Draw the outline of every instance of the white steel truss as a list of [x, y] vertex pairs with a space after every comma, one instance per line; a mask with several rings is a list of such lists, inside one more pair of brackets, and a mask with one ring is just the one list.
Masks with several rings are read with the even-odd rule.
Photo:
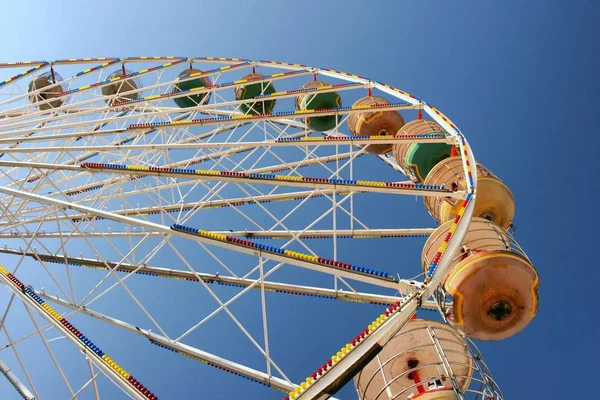
[[[468, 191], [414, 184], [396, 172], [406, 172], [389, 154], [369, 154], [375, 145], [443, 143], [458, 147], [467, 175], [467, 161], [475, 163], [470, 147], [456, 127], [435, 108], [395, 88], [354, 75], [295, 64], [234, 59], [175, 57], [133, 57], [123, 58], [57, 60], [53, 62], [0, 63], [0, 73], [11, 72], [0, 85], [0, 238], [7, 243], [0, 249], [7, 272], [0, 274], [0, 281], [11, 291], [0, 325], [8, 344], [0, 352], [13, 349], [16, 363], [11, 367], [0, 359], [0, 370], [23, 398], [41, 398], [31, 370], [32, 363], [17, 349], [36, 337], [42, 341], [47, 368], [52, 369], [71, 399], [85, 392], [101, 399], [101, 382], [107, 378], [133, 399], [154, 398], [94, 351], [43, 305], [46, 300], [63, 310], [63, 318], [83, 315], [141, 337], [160, 347], [287, 393], [300, 387], [285, 374], [268, 325], [276, 323], [268, 301], [275, 291], [281, 298], [292, 295], [396, 307], [394, 313], [313, 384], [302, 390], [297, 399], [322, 399], [329, 398], [420, 309], [438, 309], [432, 297], [468, 227], [474, 202], [470, 201], [432, 277], [401, 264], [384, 273], [387, 266], [361, 266], [344, 259], [346, 241], [356, 243], [409, 241], [433, 233], [433, 228], [383, 226], [373, 221], [364, 205], [392, 198], [406, 208], [405, 197], [437, 196], [456, 200], [473, 199], [477, 183], [476, 171], [472, 170], [473, 186]], [[148, 285], [173, 281], [216, 305], [186, 323], [184, 330], [166, 326], [137, 289], [138, 279], [148, 279]], [[447, 132], [443, 135], [355, 137], [346, 126], [349, 116], [371, 112], [417, 112], [437, 122]], [[226, 318], [259, 356], [265, 372], [202, 349], [193, 336], [216, 318]], [[64, 337], [83, 355], [87, 377], [74, 385], [50, 343]], [[91, 308], [116, 297], [119, 292], [133, 309], [130, 319], [141, 319], [157, 333]], [[295, 109], [298, 96], [337, 93], [344, 104], [325, 109]], [[240, 298], [248, 298], [256, 293], [259, 334], [255, 333], [235, 310]], [[13, 337], [8, 330], [17, 300], [22, 303], [32, 329]], [[348, 103], [367, 94], [384, 97], [388, 103], [369, 108], [348, 107]], [[333, 127], [323, 132], [313, 131], [308, 120], [334, 117]], [[246, 90], [250, 84], [259, 85], [258, 94], [248, 98], [236, 98], [234, 91]], [[316, 90], [301, 86], [309, 79], [330, 81], [329, 85]], [[191, 75], [176, 75], [189, 66], [201, 71]], [[28, 86], [33, 79], [47, 79], [46, 86]], [[264, 75], [250, 82], [244, 75], [258, 71]], [[270, 102], [278, 105], [273, 111], [259, 109]], [[197, 85], [188, 91], [176, 89], [184, 84]], [[187, 108], [176, 107], [174, 102], [190, 101]], [[14, 283], [23, 278], [23, 288]]]

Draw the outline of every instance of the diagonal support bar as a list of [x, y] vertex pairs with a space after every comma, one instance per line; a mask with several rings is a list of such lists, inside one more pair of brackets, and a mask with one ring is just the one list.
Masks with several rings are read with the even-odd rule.
[[0, 371], [6, 378], [20, 395], [27, 400], [36, 400], [35, 396], [29, 390], [18, 378], [14, 373], [4, 361], [0, 359]]
[[52, 302], [76, 311], [131, 332], [145, 337], [153, 343], [172, 350], [184, 356], [195, 359], [209, 365], [221, 368], [229, 372], [245, 376], [253, 380], [270, 386], [278, 390], [286, 392], [294, 389], [294, 385], [282, 379], [268, 375], [260, 371], [245, 366], [179, 342], [175, 342], [162, 336], [100, 313], [87, 308], [76, 306], [65, 300], [39, 292], [35, 292], [41, 297]]
[[[155, 400], [157, 396], [149, 397], [143, 393], [141, 389], [135, 386], [138, 385], [143, 388], [137, 381], [128, 380], [130, 375], [121, 369], [128, 376], [127, 378], [114, 367], [109, 364], [109, 362], [120, 368], [116, 363], [105, 354], [102, 356], [83, 341], [91, 342], [71, 325], [70, 330], [65, 323], [61, 323], [62, 317], [44, 302], [36, 300], [33, 296], [27, 294], [27, 288], [16, 278], [2, 268], [0, 271], [0, 282], [4, 284], [24, 302], [28, 306], [35, 310], [43, 317], [68, 340], [74, 344], [88, 359], [110, 379], [126, 393], [135, 400], [146, 400], [150, 399]], [[81, 337], [77, 337], [78, 332]], [[98, 348], [92, 344], [98, 351]]]
[[395, 278], [378, 276], [323, 264], [318, 262], [308, 261], [291, 256], [262, 250], [256, 247], [202, 236], [179, 230], [160, 224], [133, 218], [94, 208], [31, 193], [21, 190], [4, 187], [0, 187], [0, 192], [8, 195], [26, 199], [43, 204], [51, 204], [63, 209], [70, 209], [111, 220], [144, 228], [166, 235], [178, 236], [255, 256], [260, 256], [280, 262], [305, 268], [349, 278], [380, 286], [396, 289], [398, 284]]
[[[16, 249], [0, 248], [0, 254], [7, 254], [30, 257], [41, 262], [46, 262], [63, 264], [67, 263], [72, 266], [79, 266], [97, 269], [112, 269], [121, 272], [152, 276], [196, 282], [200, 278], [203, 282], [232, 286], [247, 287], [252, 286], [258, 289], [258, 280], [198, 272], [194, 273], [189, 271], [142, 265], [137, 265], [107, 261], [101, 261], [80, 257], [71, 257], [60, 254], [53, 255], [34, 252], [26, 252]], [[402, 297], [332, 289], [268, 281], [264, 281], [264, 287], [267, 291], [291, 294], [320, 297], [345, 301], [386, 305], [390, 305], [402, 299]], [[423, 283], [414, 281], [399, 281], [400, 288], [405, 292], [413, 291], [415, 287], [419, 287]], [[422, 304], [423, 309], [437, 310], [436, 302], [427, 301]]]

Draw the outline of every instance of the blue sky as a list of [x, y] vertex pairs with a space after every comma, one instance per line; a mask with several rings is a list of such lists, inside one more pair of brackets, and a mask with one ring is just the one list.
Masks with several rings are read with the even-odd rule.
[[[541, 278], [539, 315], [524, 332], [506, 341], [482, 344], [484, 356], [507, 399], [536, 398], [560, 398], [575, 390], [566, 384], [570, 372], [595, 370], [600, 351], [599, 334], [593, 305], [600, 300], [595, 285], [599, 277], [595, 255], [597, 215], [595, 201], [598, 194], [598, 166], [597, 109], [600, 33], [597, 5], [591, 1], [426, 1], [366, 2], [350, 1], [306, 1], [299, 3], [244, 1], [221, 2], [147, 1], [38, 3], [33, 1], [5, 2], [0, 32], [3, 38], [1, 57], [3, 61], [99, 56], [170, 55], [233, 57], [287, 61], [351, 72], [396, 86], [427, 100], [448, 115], [468, 137], [476, 157], [509, 185], [516, 199], [516, 237], [537, 268]], [[184, 389], [192, 381], [205, 385], [224, 376], [185, 360], [184, 376], [170, 372], [162, 383], [157, 376], [148, 375], [158, 388], [177, 378]], [[208, 387], [192, 392], [219, 400], [247, 390], [249, 383], [226, 376], [224, 392]], [[348, 336], [323, 339], [323, 345], [335, 350]], [[311, 370], [293, 370], [293, 377], [300, 380]], [[346, 387], [339, 397], [352, 398], [352, 390]], [[420, 254], [420, 243], [415, 242], [415, 254]], [[316, 356], [313, 365], [318, 366], [322, 360]], [[291, 306], [307, 307], [299, 302]], [[385, 260], [373, 260], [374, 265]]]

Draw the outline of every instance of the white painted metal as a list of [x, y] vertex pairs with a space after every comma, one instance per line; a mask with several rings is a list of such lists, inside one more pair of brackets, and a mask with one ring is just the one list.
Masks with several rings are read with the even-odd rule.
[[90, 351], [81, 341], [74, 337], [72, 333], [56, 320], [44, 312], [41, 311], [41, 307], [30, 297], [18, 290], [15, 285], [2, 274], [0, 274], [0, 281], [16, 294], [26, 305], [34, 309], [51, 324], [54, 328], [60, 332], [70, 341], [100, 370], [116, 384], [126, 393], [134, 399], [139, 400], [143, 400], [146, 398], [138, 391], [116, 371], [108, 366], [97, 354]]
[[173, 341], [163, 336], [153, 333], [149, 330], [141, 328], [115, 318], [108, 316], [85, 307], [78, 306], [56, 296], [51, 296], [42, 292], [36, 291], [38, 295], [47, 300], [91, 317], [98, 319], [132, 333], [143, 336], [150, 340], [176, 350], [185, 355], [229, 369], [236, 372], [271, 385], [281, 390], [290, 390], [295, 386], [287, 381], [244, 366], [243, 365], [195, 348], [180, 342]]
[[[449, 260], [458, 247], [469, 224], [475, 197], [477, 173], [471, 170], [475, 184], [470, 189], [472, 199], [433, 276], [422, 281], [400, 279], [396, 282], [347, 270], [336, 269], [227, 242], [174, 231], [169, 225], [189, 221], [201, 211], [225, 206], [247, 223], [249, 229], [215, 230], [216, 234], [253, 239], [282, 239], [284, 249], [293, 244], [314, 255], [309, 238], [319, 241], [330, 240], [336, 261], [341, 238], [429, 235], [433, 229], [389, 228], [370, 227], [357, 216], [353, 196], [375, 193], [465, 198], [467, 192], [444, 192], [422, 189], [417, 191], [392, 187], [260, 179], [235, 176], [198, 176], [173, 173], [100, 168], [91, 170], [79, 167], [82, 161], [204, 169], [189, 166], [208, 161], [214, 170], [301, 176], [300, 167], [319, 169], [328, 178], [354, 179], [356, 158], [365, 155], [364, 146], [375, 143], [454, 143], [467, 152], [471, 166], [475, 163], [471, 150], [458, 131], [430, 105], [380, 83], [336, 71], [316, 69], [300, 65], [240, 60], [190, 58], [156, 71], [143, 71], [149, 63], [174, 62], [181, 59], [132, 57], [94, 71], [49, 85], [49, 89], [64, 84], [84, 89], [69, 95], [60, 107], [50, 111], [37, 109], [52, 102], [53, 98], [27, 105], [28, 94], [19, 89], [0, 101], [0, 191], [2, 195], [0, 237], [11, 243], [0, 252], [20, 261], [12, 270], [17, 272], [26, 256], [38, 260], [65, 299], [39, 293], [47, 300], [143, 336], [193, 358], [212, 363], [286, 391], [294, 390], [295, 384], [271, 375], [271, 366], [284, 375], [270, 357], [268, 323], [272, 323], [264, 300], [269, 291], [322, 296], [343, 300], [387, 304], [400, 301], [403, 307], [299, 397], [303, 400], [329, 398], [335, 382], [354, 373], [359, 361], [382, 345], [413, 315], [417, 308], [437, 308], [429, 299], [447, 271]], [[269, 115], [244, 118], [239, 107], [254, 100], [228, 100], [226, 92], [245, 84], [230, 76], [256, 67], [294, 73], [265, 78], [264, 82], [293, 83], [296, 90], [303, 79], [313, 74], [354, 84], [322, 90], [355, 93], [368, 88], [406, 103], [379, 107], [380, 111], [420, 109], [447, 130], [448, 138], [357, 139], [301, 141], [279, 141], [313, 134], [304, 124], [304, 118], [333, 115], [342, 117], [337, 126], [323, 136], [340, 136], [348, 115], [364, 111], [359, 109], [309, 111], [303, 114]], [[170, 339], [158, 324], [159, 335], [90, 310], [88, 306], [120, 285], [152, 321], [152, 315], [127, 288], [126, 281], [139, 273], [152, 273], [160, 277], [194, 280], [219, 302], [219, 307], [190, 330], [222, 311], [228, 315], [266, 359], [266, 373], [218, 357], [188, 345]], [[209, 76], [215, 86], [193, 92], [212, 95], [211, 102], [186, 109], [169, 106], [174, 99], [188, 96], [185, 92], [163, 97], [177, 81], [168, 72], [195, 62], [225, 64], [221, 70], [204, 72], [201, 76]], [[103, 80], [103, 74], [121, 66], [139, 63], [145, 85], [119, 94], [146, 96], [126, 106], [105, 104], [117, 95], [105, 97], [83, 79]], [[264, 346], [260, 346], [231, 312], [228, 306], [251, 289], [260, 289]], [[301, 285], [267, 280], [283, 263], [334, 275], [334, 288]], [[222, 275], [196, 271], [171, 242], [174, 238], [190, 240], [228, 272]], [[71, 264], [80, 262], [104, 269], [103, 279], [85, 296], [76, 298], [77, 283], [71, 279]], [[258, 265], [240, 277], [210, 249], [215, 247], [256, 257]], [[126, 391], [132, 388], [88, 351], [90, 378], [72, 397], [93, 385], [96, 399], [99, 395], [92, 363]], [[299, 228], [290, 224], [288, 219], [302, 212], [315, 196], [325, 197], [329, 208]], [[169, 269], [147, 265], [161, 248], [170, 249], [187, 268]], [[210, 281], [242, 286], [240, 292], [229, 300], [220, 300], [207, 285]], [[385, 295], [354, 290], [346, 280], [356, 280], [398, 293]], [[130, 128], [131, 124], [174, 121], [201, 118], [212, 119], [196, 123]], [[68, 282], [56, 278], [46, 262], [64, 260]], [[298, 204], [280, 218], [267, 203], [281, 201]], [[71, 254], [75, 241], [97, 255], [95, 259]], [[101, 64], [107, 60], [59, 60], [51, 65]], [[263, 97], [263, 100], [295, 98], [299, 91], [281, 92]], [[47, 344], [44, 328], [36, 326], [36, 332], [13, 341], [6, 333], [11, 345], [36, 334]], [[152, 239], [154, 247], [140, 258], [134, 250]], [[118, 255], [112, 261], [103, 256], [99, 242]], [[404, 170], [387, 155], [378, 156], [398, 172]], [[118, 281], [98, 294], [101, 285], [112, 276]], [[331, 229], [314, 227], [327, 218], [333, 218]], [[265, 217], [261, 219], [240, 205], [250, 204]], [[16, 290], [14, 294], [35, 309], [36, 305]], [[63, 326], [49, 319], [51, 326], [65, 334]], [[15, 353], [32, 387], [36, 391], [15, 348]], [[16, 88], [38, 72], [15, 81]], [[349, 217], [350, 229], [343, 228], [339, 221]], [[278, 263], [269, 269], [262, 264], [267, 259]], [[303, 191], [283, 192], [281, 188], [307, 188]], [[116, 277], [116, 271], [131, 273], [122, 279]], [[16, 243], [26, 243], [26, 249], [11, 247]], [[60, 246], [51, 250], [49, 243], [59, 241]], [[1, 326], [12, 304], [12, 299], [5, 310]], [[107, 228], [107, 222], [118, 224], [115, 230]], [[243, 195], [231, 196], [232, 187]], [[340, 146], [347, 146], [348, 152], [340, 153]], [[259, 279], [250, 278], [251, 273], [259, 273]], [[3, 275], [1, 281], [14, 289]], [[138, 79], [131, 75], [120, 82]], [[273, 159], [265, 166], [261, 159]], [[74, 345], [85, 351], [76, 339]]]
[[4, 361], [0, 359], [0, 371], [6, 378], [20, 395], [27, 400], [35, 400], [34, 396], [31, 392], [18, 378], [15, 374]]

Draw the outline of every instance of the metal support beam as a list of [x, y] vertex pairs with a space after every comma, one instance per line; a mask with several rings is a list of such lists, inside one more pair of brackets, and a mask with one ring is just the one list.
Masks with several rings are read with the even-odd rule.
[[[416, 237], [428, 237], [436, 228], [408, 228], [406, 229], [340, 229], [335, 231], [337, 236], [350, 237], [354, 239], [383, 238]], [[334, 230], [308, 230], [304, 231], [294, 230], [256, 231], [249, 230], [236, 231], [214, 231], [214, 233], [232, 236], [250, 238], [288, 239], [294, 237], [315, 239], [332, 238]], [[150, 232], [144, 231], [110, 231], [106, 232], [87, 232], [83, 233], [75, 232], [68, 232], [69, 238], [86, 237], [116, 237], [139, 236], [146, 236]], [[29, 238], [59, 238], [65, 236], [65, 232], [61, 233], [57, 232], [47, 232], [43, 230], [35, 234], [31, 233], [12, 233], [6, 232], [0, 233], [0, 239]], [[135, 209], [133, 210], [119, 211], [114, 213], [121, 215], [142, 215], [151, 213], [145, 209]], [[54, 220], [71, 219], [86, 219], [87, 217], [83, 214], [79, 214], [71, 217], [57, 218]], [[213, 208], [207, 205], [214, 202], [207, 202], [203, 208]], [[42, 219], [32, 219], [27, 222], [38, 222]], [[163, 207], [163, 212], [168, 211], [168, 207]], [[186, 210], [185, 206], [182, 210]]]
[[35, 400], [36, 398], [32, 393], [18, 378], [5, 362], [0, 358], [0, 371], [12, 385], [15, 389], [24, 399], [29, 400]]
[[74, 210], [107, 219], [147, 229], [154, 232], [159, 232], [165, 235], [177, 236], [251, 255], [256, 257], [260, 256], [280, 262], [322, 272], [336, 275], [388, 288], [397, 289], [398, 284], [394, 279], [365, 274], [347, 269], [331, 267], [308, 261], [300, 260], [289, 256], [262, 251], [259, 249], [191, 234], [174, 230], [164, 225], [117, 214], [102, 210], [40, 195], [21, 190], [4, 187], [0, 187], [0, 193], [30, 200], [42, 204], [50, 204], [66, 210]]
[[342, 139], [330, 140], [318, 140], [318, 137], [313, 140], [289, 141], [234, 142], [200, 143], [186, 143], [148, 144], [120, 145], [120, 144], [89, 146], [57, 146], [35, 147], [19, 147], [0, 149], [1, 153], [48, 153], [69, 151], [72, 152], [84, 151], [94, 152], [117, 151], [154, 150], [160, 151], [165, 150], [173, 151], [178, 150], [224, 148], [244, 146], [248, 148], [267, 147], [284, 147], [317, 146], [355, 145], [364, 146], [371, 144], [421, 143], [448, 143], [452, 144], [455, 142], [446, 138], [406, 138], [366, 139], [347, 137], [342, 137]]
[[[234, 176], [184, 173], [165, 171], [157, 171], [95, 167], [85, 169], [92, 173], [105, 173], [134, 176], [154, 176], [196, 180], [265, 184], [292, 187], [302, 187], [316, 189], [330, 189], [348, 192], [352, 191], [425, 196], [460, 198], [464, 198], [466, 193], [462, 191], [458, 191], [409, 188], [386, 186], [384, 181], [379, 185], [375, 185], [328, 182], [318, 182], [298, 180], [271, 179], [265, 178], [254, 178], [243, 176]], [[80, 166], [57, 164], [11, 161], [0, 161], [0, 167], [5, 166], [24, 168], [34, 168], [54, 170], [65, 170], [81, 172], [85, 168]]]
[[128, 323], [105, 315], [85, 307], [76, 306], [61, 298], [47, 295], [42, 292], [35, 291], [39, 296], [52, 302], [118, 327], [135, 334], [143, 336], [151, 341], [174, 350], [179, 354], [221, 367], [225, 369], [251, 378], [269, 385], [281, 391], [289, 391], [294, 389], [295, 385], [276, 377], [270, 376], [265, 373], [245, 366], [179, 342], [175, 342], [157, 334], [152, 333], [148, 330], [137, 327]]
[[125, 392], [135, 400], [147, 400], [147, 398], [140, 392], [128, 381], [115, 370], [110, 367], [106, 362], [95, 353], [90, 351], [88, 347], [72, 333], [31, 297], [22, 292], [19, 287], [4, 275], [0, 273], [0, 282], [4, 284], [24, 302], [28, 306], [35, 310], [44, 318], [68, 340], [78, 348], [80, 352], [84, 354], [92, 363]]

